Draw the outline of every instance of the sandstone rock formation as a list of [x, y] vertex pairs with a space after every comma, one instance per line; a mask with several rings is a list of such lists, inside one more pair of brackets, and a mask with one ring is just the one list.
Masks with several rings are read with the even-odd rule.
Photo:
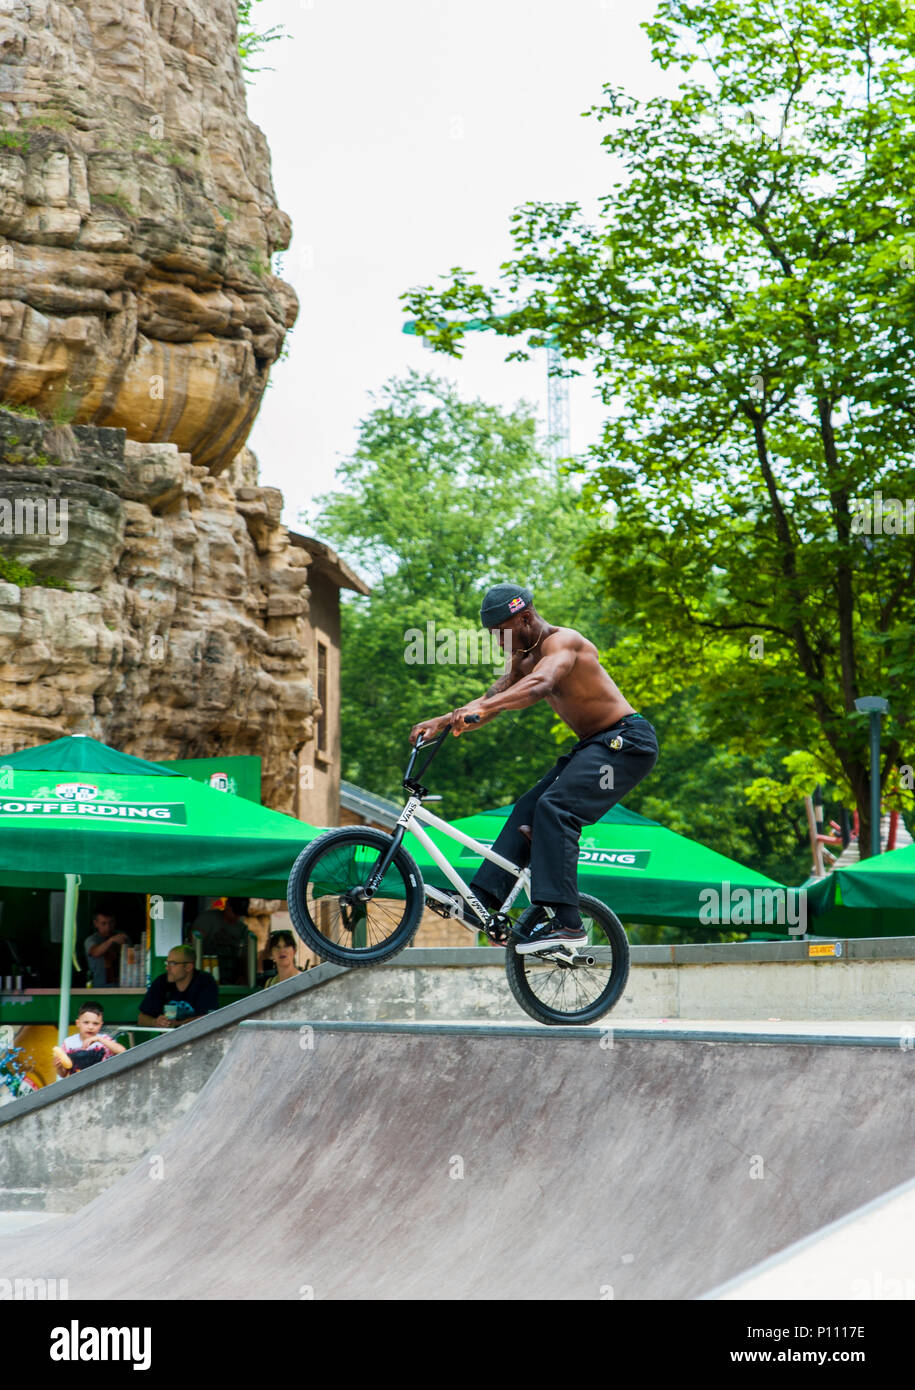
[[286, 332], [296, 320], [297, 302], [292, 288], [271, 273], [271, 256], [290, 242], [290, 221], [276, 206], [266, 139], [248, 119], [235, 39], [237, 0], [3, 0], [0, 26], [0, 401], [31, 404], [60, 418], [125, 428], [131, 438], [145, 442], [170, 441], [214, 473], [226, 468], [243, 446]]
[[[0, 559], [31, 569], [39, 584], [0, 582], [0, 753], [80, 731], [149, 759], [251, 753], [262, 757], [263, 802], [295, 814], [296, 752], [312, 734], [313, 688], [308, 678], [306, 645], [307, 551], [292, 546], [280, 518], [282, 494], [257, 483], [257, 461], [247, 450], [217, 476], [171, 444], [127, 442], [123, 431], [89, 426], [55, 428], [44, 422], [0, 410]], [[70, 587], [45, 587], [52, 580]]]

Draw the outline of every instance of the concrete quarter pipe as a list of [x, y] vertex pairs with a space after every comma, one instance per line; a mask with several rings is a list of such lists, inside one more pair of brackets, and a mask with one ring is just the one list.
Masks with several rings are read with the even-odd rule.
[[0, 1240], [0, 1276], [68, 1279], [70, 1298], [246, 1299], [685, 1299], [697, 1296], [911, 1177], [915, 1118], [903, 1098], [913, 1053], [891, 1046], [627, 1036], [626, 1031], [477, 1025], [244, 1023], [193, 1107], [145, 1160], [76, 1215]]

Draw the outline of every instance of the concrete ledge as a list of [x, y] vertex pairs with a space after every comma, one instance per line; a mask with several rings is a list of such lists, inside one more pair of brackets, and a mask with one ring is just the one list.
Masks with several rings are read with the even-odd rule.
[[832, 1300], [912, 1298], [911, 1232], [915, 1215], [915, 1180], [909, 1180], [792, 1244], [703, 1295], [699, 1301], [734, 1300], [777, 1300], [828, 1299]]
[[[841, 942], [841, 956], [808, 957], [809, 941], [632, 948], [632, 969], [622, 996], [606, 1022], [659, 1019], [779, 1022], [786, 1020], [915, 1020], [915, 941], [905, 938]], [[436, 1021], [445, 1020], [528, 1022], [510, 994], [504, 975], [504, 953], [497, 948], [407, 950], [385, 965], [348, 972], [329, 989], [310, 997], [308, 1019]]]
[[[675, 965], [721, 963], [736, 964], [740, 963], [809, 960], [811, 964], [827, 964], [837, 959], [850, 960], [915, 959], [915, 937], [842, 938], [809, 936], [790, 941], [724, 943], [718, 942], [671, 945], [630, 946], [631, 965]], [[471, 946], [452, 948], [412, 948], [403, 952], [392, 962], [424, 966], [482, 965], [502, 960], [500, 948]], [[809, 946], [833, 941], [841, 948], [838, 957], [809, 957]]]
[[593, 1025], [558, 1026], [518, 1025], [501, 1023], [372, 1021], [366, 1022], [324, 1020], [305, 1025], [290, 1021], [246, 1021], [239, 1025], [245, 1031], [279, 1032], [287, 1031], [301, 1036], [304, 1026], [312, 1031], [481, 1037], [530, 1037], [549, 1041], [582, 1040], [625, 1040], [693, 1042], [734, 1044], [863, 1047], [879, 1047], [912, 1052], [912, 1047], [901, 1047], [898, 1025], [886, 1023], [881, 1031], [852, 1031], [837, 1023], [829, 1032], [812, 1025], [795, 1025], [784, 1030], [769, 1030], [762, 1027], [689, 1026], [680, 1028], [647, 1023], [639, 1026], [610, 1024], [609, 1020]]

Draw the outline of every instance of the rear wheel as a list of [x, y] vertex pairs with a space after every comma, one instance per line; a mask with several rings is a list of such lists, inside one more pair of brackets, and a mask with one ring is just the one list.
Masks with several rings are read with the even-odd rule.
[[419, 924], [424, 902], [424, 886], [417, 864], [400, 845], [376, 892], [367, 900], [361, 898], [360, 891], [393, 839], [381, 831], [356, 826], [331, 830], [316, 839], [300, 853], [291, 871], [287, 891], [290, 918], [304, 942], [325, 960], [352, 967], [366, 966], [390, 959], [409, 944]]
[[[625, 986], [629, 971], [629, 944], [623, 926], [611, 909], [590, 895], [580, 895], [579, 905], [589, 944], [576, 948], [579, 962], [569, 963], [532, 954], [518, 955], [514, 949], [517, 936], [511, 939], [506, 950], [506, 971], [510, 989], [522, 1009], [539, 1022], [549, 1025], [589, 1024], [604, 1016], [617, 1002]], [[542, 910], [533, 906], [523, 914], [516, 927], [516, 934], [524, 934], [542, 918]], [[593, 959], [589, 965], [582, 957]]]

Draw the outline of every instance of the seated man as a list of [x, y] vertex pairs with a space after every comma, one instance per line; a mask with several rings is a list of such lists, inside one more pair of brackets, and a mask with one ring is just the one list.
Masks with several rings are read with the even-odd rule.
[[138, 1025], [148, 1027], [171, 1028], [192, 1020], [218, 1008], [218, 987], [211, 974], [195, 969], [195, 952], [191, 946], [181, 945], [171, 949], [166, 960], [166, 973], [157, 977], [152, 983], [140, 1005]]

